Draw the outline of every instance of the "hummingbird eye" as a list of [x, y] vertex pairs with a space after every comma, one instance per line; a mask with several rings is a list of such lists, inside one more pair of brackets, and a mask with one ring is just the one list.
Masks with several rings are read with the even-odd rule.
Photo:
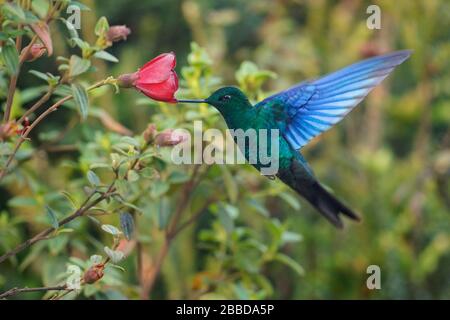
[[231, 96], [229, 95], [225, 95], [221, 97], [218, 99], [221, 101], [227, 101], [231, 99]]

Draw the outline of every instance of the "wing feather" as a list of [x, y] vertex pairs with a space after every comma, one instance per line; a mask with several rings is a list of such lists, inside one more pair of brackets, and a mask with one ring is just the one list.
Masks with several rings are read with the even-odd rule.
[[308, 143], [314, 137], [325, 131], [338, 122], [366, 97], [370, 91], [383, 80], [400, 64], [410, 56], [411, 51], [403, 50], [367, 59], [349, 66], [318, 79], [301, 83], [284, 91], [270, 97], [257, 104], [256, 107], [267, 105], [280, 104], [284, 105], [284, 111], [287, 115], [287, 124], [284, 131], [284, 136], [295, 149], [299, 149]]

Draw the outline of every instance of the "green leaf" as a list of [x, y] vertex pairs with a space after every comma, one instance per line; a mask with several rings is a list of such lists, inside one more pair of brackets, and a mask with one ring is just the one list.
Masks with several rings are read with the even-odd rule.
[[286, 255], [281, 253], [277, 253], [274, 257], [274, 261], [275, 260], [284, 264], [290, 268], [298, 274], [298, 275], [303, 276], [305, 272], [302, 266], [290, 257]]
[[89, 69], [91, 64], [90, 60], [84, 59], [81, 58], [75, 55], [72, 55], [69, 62], [70, 68], [69, 75], [70, 77], [74, 77], [79, 75], [85, 72]]
[[120, 216], [120, 225], [123, 232], [126, 238], [126, 239], [130, 240], [132, 238], [134, 231], [134, 221], [133, 217], [130, 213], [126, 212], [122, 212]]
[[35, 198], [31, 197], [21, 196], [17, 196], [8, 201], [8, 205], [12, 207], [30, 207], [35, 206], [39, 204], [37, 200]]
[[40, 20], [39, 18], [29, 11], [27, 11], [26, 10], [25, 15], [26, 16], [24, 22], [29, 23], [27, 24], [31, 24], [39, 22]]
[[106, 168], [111, 169], [111, 166], [109, 164], [103, 163], [93, 163], [88, 167], [91, 169], [102, 168]]
[[103, 257], [99, 255], [92, 255], [89, 260], [92, 265], [94, 265], [98, 264], [102, 262]]
[[68, 228], [59, 228], [56, 233], [56, 235], [62, 234], [65, 233], [71, 233], [75, 230], [74, 229]]
[[234, 223], [233, 219], [225, 209], [221, 205], [217, 213], [219, 220], [221, 224], [229, 235], [230, 235], [234, 228]]
[[284, 231], [281, 237], [281, 240], [283, 244], [290, 243], [294, 243], [302, 241], [303, 237], [299, 234], [294, 232], [288, 231]]
[[108, 267], [112, 267], [121, 271], [123, 272], [127, 271], [122, 267], [121, 266], [114, 264], [110, 263], [106, 266]]
[[117, 189], [117, 190], [121, 196], [126, 196], [128, 192], [129, 188], [128, 180], [120, 179], [116, 181], [115, 185]]
[[87, 173], [87, 178], [91, 185], [95, 187], [100, 185], [100, 181], [99, 177], [92, 171], [90, 169]]
[[299, 200], [291, 194], [286, 192], [284, 192], [277, 195], [281, 198], [294, 209], [298, 211], [301, 207]]
[[55, 212], [48, 206], [46, 206], [46, 212], [50, 222], [51, 226], [55, 229], [56, 229], [60, 226], [59, 225], [58, 219]]
[[78, 208], [78, 204], [76, 200], [74, 199], [70, 193], [66, 191], [62, 191], [61, 193], [70, 203], [74, 209]]
[[1, 52], [4, 63], [8, 71], [11, 75], [15, 75], [18, 73], [19, 63], [19, 54], [16, 48], [14, 41], [11, 40], [13, 39], [9, 39], [4, 45]]
[[34, 70], [31, 70], [28, 72], [39, 78], [43, 80], [48, 81], [49, 77], [47, 74]]
[[138, 180], [139, 178], [139, 174], [134, 170], [129, 170], [127, 176], [128, 181], [130, 182], [134, 182]]
[[265, 206], [256, 200], [254, 199], [248, 199], [247, 201], [248, 205], [252, 207], [254, 209], [260, 214], [265, 217], [269, 217], [270, 215], [269, 211], [265, 208]]
[[232, 205], [226, 203], [222, 203], [222, 206], [223, 208], [232, 219], [236, 219], [238, 217], [239, 213], [239, 209], [236, 207]]
[[126, 206], [134, 210], [142, 213], [143, 212], [142, 209], [131, 203], [124, 201], [119, 198], [118, 197], [119, 202], [125, 206]]
[[66, 27], [69, 32], [70, 38], [69, 44], [72, 46], [76, 43], [73, 42], [73, 40], [79, 38], [78, 32], [77, 31], [74, 25], [69, 21], [63, 18], [60, 19], [65, 23], [65, 25]]
[[171, 183], [173, 184], [177, 184], [187, 182], [190, 178], [188, 174], [182, 171], [173, 171], [169, 176], [167, 180]]
[[14, 20], [18, 20], [22, 21], [26, 19], [25, 13], [19, 5], [15, 3], [11, 3], [7, 2], [2, 4], [2, 14]]
[[114, 169], [116, 169], [120, 166], [121, 162], [121, 158], [119, 154], [115, 153], [111, 153], [110, 156], [111, 160], [111, 164]]
[[158, 228], [161, 230], [165, 229], [168, 223], [172, 213], [170, 201], [168, 197], [164, 197], [159, 201], [158, 212]]
[[106, 18], [106, 17], [102, 16], [97, 22], [94, 29], [95, 35], [100, 36], [105, 35], [106, 33], [109, 29], [109, 24]]
[[78, 84], [72, 84], [71, 87], [73, 96], [76, 104], [80, 112], [82, 120], [84, 120], [87, 118], [88, 114], [89, 103], [88, 94], [85, 88], [82, 86]]
[[121, 261], [124, 257], [124, 253], [122, 251], [114, 250], [113, 250], [105, 246], [104, 249], [105, 253], [106, 253], [113, 263], [117, 263]]
[[155, 181], [151, 188], [150, 194], [152, 198], [157, 198], [164, 194], [168, 191], [170, 186], [168, 183], [161, 181]]
[[238, 195], [238, 190], [239, 190], [238, 186], [234, 180], [229, 170], [226, 166], [219, 166], [222, 170], [222, 175], [224, 180], [226, 191], [231, 202], [231, 203], [235, 203], [237, 201]]
[[114, 226], [112, 225], [107, 224], [103, 224], [101, 227], [104, 231], [113, 235], [113, 236], [117, 236], [121, 234], [121, 231]]
[[46, 15], [48, 11], [49, 7], [49, 1], [47, 0], [33, 0], [32, 3], [32, 7], [33, 11], [37, 13], [41, 18], [44, 18]]
[[130, 145], [138, 148], [140, 145], [139, 141], [131, 137], [125, 136], [120, 139], [120, 143], [122, 143]]
[[112, 62], [116, 63], [120, 61], [116, 58], [116, 57], [109, 53], [105, 51], [99, 51], [94, 54], [95, 57], [101, 59]]
[[63, 234], [56, 237], [50, 238], [52, 239], [47, 240], [47, 243], [50, 253], [55, 256], [61, 252], [65, 249], [69, 240], [69, 238], [67, 234]]

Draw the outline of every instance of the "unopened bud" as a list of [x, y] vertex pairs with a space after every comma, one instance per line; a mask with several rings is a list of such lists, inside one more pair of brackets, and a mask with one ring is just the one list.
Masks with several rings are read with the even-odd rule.
[[41, 21], [37, 23], [35, 23], [30, 25], [31, 28], [38, 37], [45, 47], [46, 47], [48, 56], [51, 56], [53, 52], [53, 48], [52, 41], [50, 34], [50, 31], [47, 23]]
[[83, 278], [84, 282], [87, 284], [91, 284], [96, 282], [102, 278], [104, 274], [104, 264], [96, 264], [91, 267], [84, 273]]
[[150, 143], [154, 142], [157, 132], [155, 124], [149, 124], [143, 133], [143, 137], [146, 143], [150, 144]]
[[126, 40], [128, 35], [132, 32], [131, 31], [130, 29], [124, 25], [118, 25], [116, 26], [111, 26], [107, 32], [106, 37], [107, 41], [111, 42], [115, 42], [123, 40]]
[[158, 134], [155, 139], [155, 144], [162, 147], [167, 146], [174, 146], [188, 140], [189, 137], [187, 133], [182, 131], [172, 129], [168, 129]]
[[135, 81], [139, 79], [139, 75], [138, 72], [133, 73], [120, 75], [117, 79], [117, 85], [122, 88], [129, 88], [134, 87]]
[[13, 136], [21, 133], [21, 131], [19, 128], [19, 127], [16, 122], [12, 121], [8, 122], [8, 123], [0, 125], [0, 141], [4, 141]]
[[22, 53], [20, 54], [25, 54], [26, 51], [26, 56], [24, 57], [24, 61], [26, 61], [30, 62], [35, 60], [39, 58], [47, 51], [45, 46], [43, 44], [39, 43], [34, 43], [36, 44], [32, 44], [30, 48], [28, 46], [22, 49]]

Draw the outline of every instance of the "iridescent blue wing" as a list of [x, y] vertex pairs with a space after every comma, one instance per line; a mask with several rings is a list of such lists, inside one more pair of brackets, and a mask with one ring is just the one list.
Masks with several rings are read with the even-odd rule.
[[283, 105], [283, 110], [286, 114], [283, 135], [296, 150], [306, 145], [313, 138], [331, 127], [338, 122], [358, 104], [377, 85], [390, 74], [393, 69], [407, 59], [412, 51], [406, 50], [396, 52], [367, 59], [315, 80], [306, 81], [277, 94], [267, 98], [259, 103], [255, 107], [266, 105]]

